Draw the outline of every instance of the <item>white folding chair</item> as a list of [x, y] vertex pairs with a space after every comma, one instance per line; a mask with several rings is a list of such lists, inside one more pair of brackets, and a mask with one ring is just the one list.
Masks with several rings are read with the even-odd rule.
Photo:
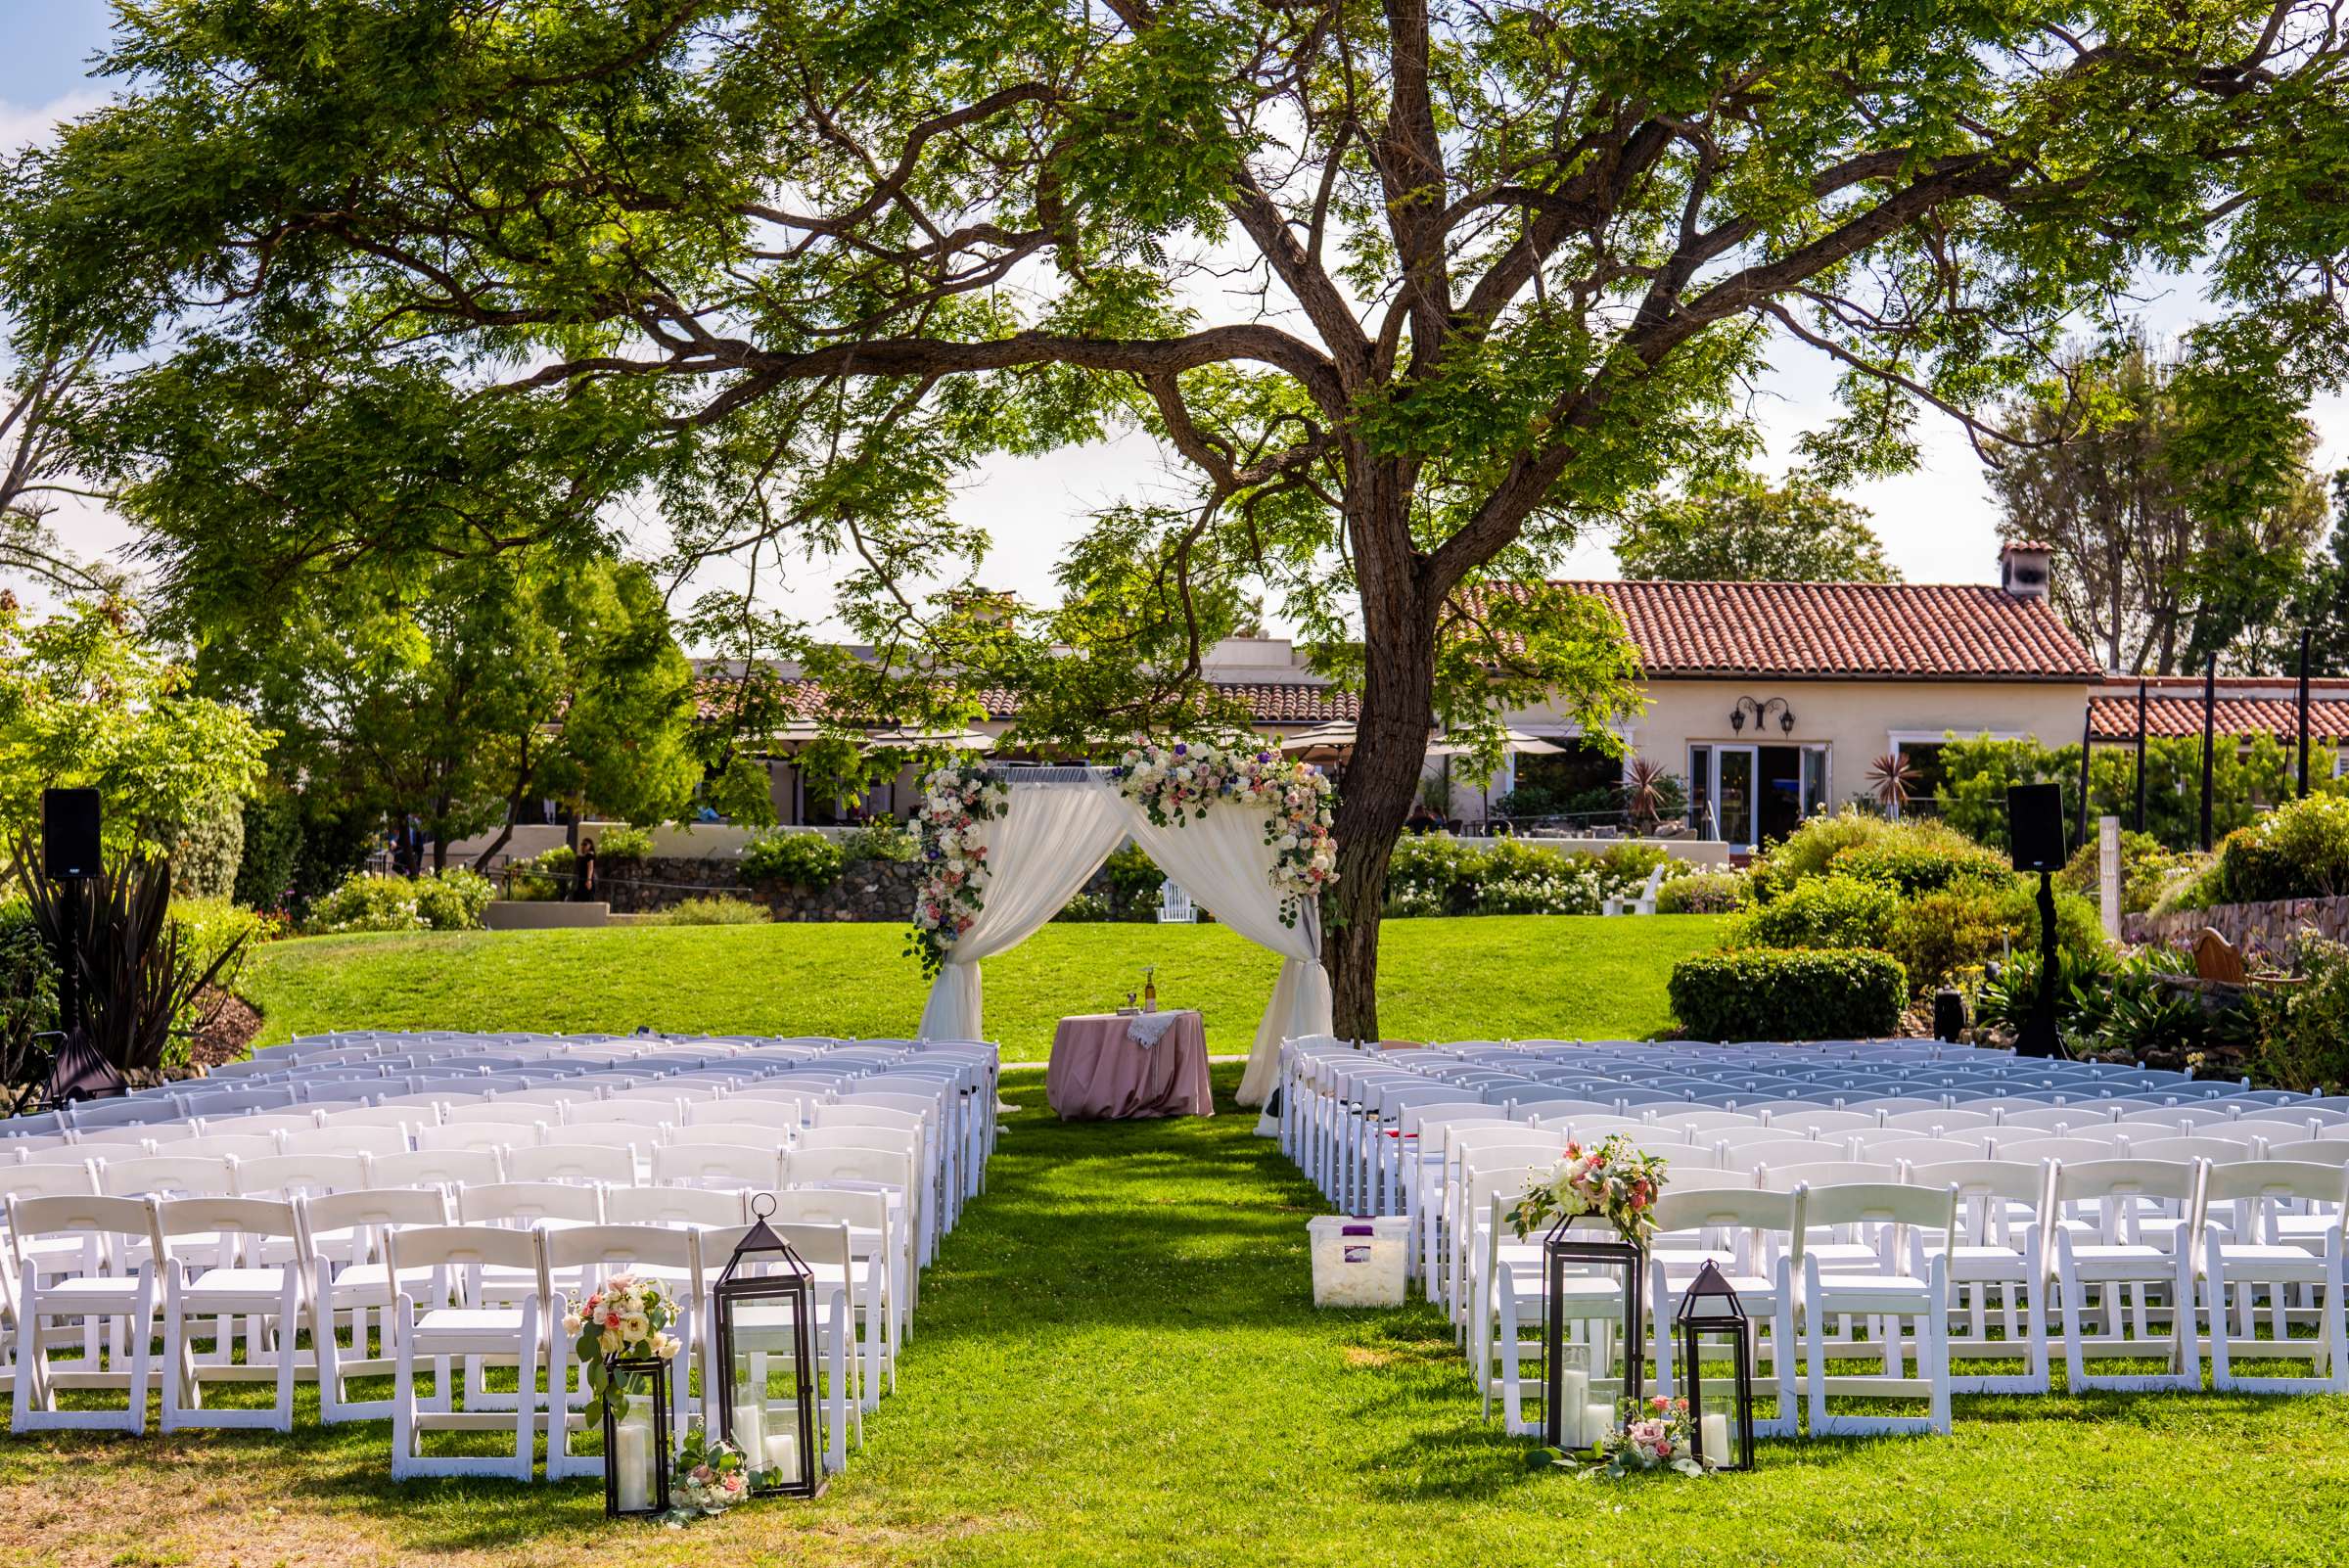
[[[2213, 1387], [2223, 1392], [2289, 1393], [2349, 1392], [2349, 1318], [2344, 1317], [2344, 1209], [2349, 1207], [2349, 1170], [2334, 1165], [2269, 1160], [2211, 1166], [2205, 1174], [2204, 1208], [2230, 1204], [2237, 1210], [2231, 1239], [2214, 1224], [2205, 1228], [2202, 1260], [2203, 1321], [2211, 1356]], [[2308, 1376], [2240, 1375], [2235, 1362], [2243, 1360], [2306, 1360]], [[2277, 1226], [2287, 1208], [2312, 1218], [2322, 1229], [2287, 1238]], [[2255, 1295], [2263, 1287], [2269, 1296], [2271, 1333], [2263, 1339], [2256, 1331]], [[2292, 1333], [2295, 1316], [2315, 1330], [2309, 1338]], [[2295, 1311], [2287, 1293], [2299, 1293], [2307, 1305]]]
[[[447, 1195], [438, 1185], [349, 1190], [297, 1200], [307, 1243], [311, 1338], [319, 1392], [319, 1420], [324, 1424], [392, 1417], [392, 1401], [352, 1399], [348, 1380], [393, 1373], [391, 1320], [392, 1284], [385, 1250], [384, 1233], [397, 1226], [444, 1226], [449, 1219]], [[412, 1268], [397, 1287], [432, 1306], [448, 1305], [433, 1295], [434, 1268]], [[436, 1405], [445, 1399], [445, 1376], [434, 1391]], [[376, 1321], [376, 1344], [370, 1345], [370, 1314]], [[347, 1326], [350, 1348], [344, 1350], [341, 1335]]]
[[505, 1179], [502, 1151], [494, 1148], [479, 1149], [434, 1149], [371, 1158], [370, 1180], [377, 1187], [435, 1187], [453, 1191], [472, 1186], [499, 1183]]
[[[2203, 1221], [2202, 1164], [2108, 1158], [2055, 1166], [2053, 1248], [2063, 1317], [2068, 1383], [2073, 1391], [2093, 1388], [2129, 1390], [2198, 1389], [2201, 1382], [2199, 1356], [2192, 1331], [2194, 1253]], [[2161, 1374], [2093, 1375], [2087, 1368], [2091, 1359], [2167, 1359], [2170, 1370]], [[2167, 1290], [2170, 1326], [2165, 1340], [2154, 1339], [2153, 1294]], [[2098, 1295], [2105, 1332], [2089, 1334], [2087, 1292], [2094, 1286]], [[2169, 1221], [2173, 1227], [2156, 1242], [2143, 1233], [2148, 1221]]]
[[[1952, 1388], [1948, 1340], [1949, 1276], [1946, 1257], [1920, 1258], [1908, 1243], [1918, 1227], [1948, 1235], [1955, 1230], [1957, 1189], [1934, 1190], [1874, 1180], [1807, 1187], [1803, 1194], [1799, 1299], [1805, 1353], [1802, 1377], [1807, 1395], [1809, 1431], [1813, 1436], [1929, 1432], [1944, 1436], [1950, 1432]], [[1881, 1347], [1882, 1373], [1830, 1373], [1826, 1320], [1837, 1315], [1871, 1320], [1868, 1344]], [[1819, 1229], [1849, 1233], [1850, 1244], [1872, 1245], [1882, 1262], [1871, 1269], [1843, 1265], [1827, 1269], [1807, 1234]], [[1830, 1396], [1925, 1399], [1928, 1408], [1923, 1416], [1861, 1415], [1828, 1409]], [[1864, 1347], [1859, 1341], [1836, 1344], [1836, 1359], [1857, 1360]], [[1907, 1348], [1913, 1343], [1917, 1375], [1906, 1372]], [[1902, 1319], [1914, 1321], [1913, 1341], [1903, 1339]], [[1921, 1261], [1924, 1273], [1910, 1271]]]
[[[161, 1431], [189, 1428], [261, 1428], [292, 1432], [298, 1364], [297, 1342], [305, 1318], [305, 1273], [299, 1264], [300, 1230], [294, 1204], [280, 1198], [200, 1197], [157, 1200], [152, 1204], [152, 1246], [161, 1263], [163, 1298]], [[270, 1381], [276, 1392], [271, 1407], [205, 1407], [205, 1379], [223, 1381]], [[212, 1322], [213, 1355], [206, 1360], [196, 1356], [197, 1323]], [[247, 1360], [236, 1365], [232, 1346], [242, 1324]], [[264, 1247], [281, 1262], [265, 1262]]]
[[655, 1185], [686, 1184], [709, 1188], [771, 1190], [783, 1185], [783, 1155], [780, 1149], [729, 1142], [666, 1144], [651, 1150], [651, 1176]]
[[1736, 1293], [1752, 1323], [1754, 1365], [1758, 1379], [1766, 1367], [1775, 1386], [1775, 1414], [1753, 1422], [1756, 1436], [1792, 1437], [1799, 1431], [1794, 1376], [1798, 1356], [1794, 1334], [1793, 1239], [1803, 1225], [1800, 1196], [1751, 1188], [1693, 1188], [1677, 1181], [1659, 1197], [1654, 1213], [1657, 1231], [1647, 1268], [1658, 1393], [1676, 1393], [1678, 1349], [1672, 1327], [1681, 1297], [1705, 1262], [1712, 1262]]
[[[1911, 1273], [1924, 1278], [1935, 1256], [1947, 1259], [1952, 1315], [1965, 1325], [1948, 1336], [1951, 1356], [1973, 1360], [2023, 1358], [2023, 1371], [1953, 1374], [1955, 1393], [2047, 1393], [2050, 1387], [2047, 1299], [2051, 1278], [2047, 1242], [2050, 1204], [2050, 1165], [1959, 1157], [1938, 1163], [1909, 1165], [1909, 1183], [1932, 1190], [1958, 1189], [1958, 1227], [1946, 1236], [1914, 1232]], [[1990, 1303], [1995, 1291], [2000, 1313], [2000, 1337], [1990, 1335]]]
[[[151, 1210], [145, 1199], [78, 1194], [20, 1197], [11, 1192], [5, 1204], [17, 1274], [16, 1342], [11, 1426], [15, 1434], [43, 1429], [145, 1432], [157, 1291]], [[120, 1409], [65, 1408], [56, 1398], [62, 1389], [123, 1391], [126, 1405]], [[81, 1357], [57, 1363], [48, 1358], [51, 1345], [75, 1343], [61, 1324], [78, 1323]], [[69, 1264], [61, 1246], [35, 1249], [43, 1241], [71, 1244], [76, 1255]], [[134, 1243], [144, 1261], [129, 1260]]]
[[700, 1332], [701, 1293], [695, 1232], [662, 1226], [605, 1223], [540, 1232], [550, 1290], [550, 1321], [557, 1325], [549, 1337], [547, 1479], [551, 1481], [603, 1472], [604, 1456], [600, 1451], [581, 1454], [574, 1449], [574, 1434], [586, 1428], [581, 1410], [591, 1396], [568, 1337], [560, 1330], [561, 1319], [603, 1281], [622, 1273], [655, 1278], [668, 1287], [680, 1314], [669, 1330], [680, 1343], [680, 1364], [671, 1380], [671, 1431], [683, 1431], [691, 1380], [684, 1372], [692, 1363]]
[[[539, 1231], [462, 1223], [388, 1230], [385, 1248], [391, 1290], [393, 1372], [392, 1472], [394, 1479], [433, 1475], [499, 1476], [528, 1481], [532, 1474], [539, 1405], [536, 1394], [547, 1321], [545, 1271]], [[466, 1305], [444, 1307], [438, 1285], [422, 1302], [400, 1282], [419, 1269], [440, 1278], [489, 1269], [536, 1277], [537, 1288], [519, 1292], [513, 1305], [482, 1306], [470, 1290], [461, 1293]], [[511, 1363], [516, 1367], [517, 1389], [508, 1408], [454, 1407], [450, 1362], [464, 1361], [468, 1391], [484, 1386], [486, 1365]], [[429, 1455], [423, 1452], [423, 1436], [434, 1430], [507, 1431], [515, 1433], [511, 1456]], [[415, 1390], [418, 1362], [437, 1368], [437, 1407], [419, 1407]]]

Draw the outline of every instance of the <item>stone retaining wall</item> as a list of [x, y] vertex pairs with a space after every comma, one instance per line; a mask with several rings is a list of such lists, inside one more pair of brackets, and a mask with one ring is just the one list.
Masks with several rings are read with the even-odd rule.
[[2232, 944], [2252, 952], [2279, 952], [2305, 928], [2334, 941], [2349, 941], [2349, 898], [2329, 897], [2224, 905], [2160, 915], [2128, 913], [2122, 920], [2123, 939], [2134, 944], [2184, 946], [2207, 927], [2216, 930]]

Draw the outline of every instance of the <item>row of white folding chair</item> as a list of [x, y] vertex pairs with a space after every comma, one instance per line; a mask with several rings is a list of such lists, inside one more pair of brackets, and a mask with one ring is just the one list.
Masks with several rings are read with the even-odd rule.
[[[420, 1271], [382, 1251], [390, 1225], [438, 1225], [447, 1220], [445, 1195], [423, 1188], [349, 1193], [304, 1202], [242, 1199], [11, 1198], [8, 1208], [17, 1236], [78, 1242], [79, 1268], [24, 1268], [27, 1290], [11, 1298], [17, 1320], [16, 1430], [62, 1426], [144, 1427], [152, 1315], [162, 1310], [162, 1420], [165, 1431], [187, 1426], [291, 1426], [299, 1329], [312, 1331], [308, 1368], [321, 1382], [321, 1415], [327, 1421], [392, 1414], [409, 1393], [404, 1358], [395, 1401], [364, 1404], [346, 1398], [348, 1377], [395, 1369], [385, 1357], [368, 1357], [366, 1314], [372, 1307], [390, 1328], [392, 1278], [406, 1297], [421, 1284]], [[775, 1194], [780, 1211], [837, 1240], [837, 1259], [800, 1243], [823, 1289], [843, 1293], [835, 1325], [835, 1399], [852, 1399], [855, 1374], [839, 1361], [859, 1318], [876, 1398], [886, 1314], [880, 1262], [858, 1263], [841, 1194]], [[743, 1194], [699, 1193], [690, 1207], [681, 1188], [651, 1202], [620, 1204], [631, 1230], [675, 1223], [740, 1225]], [[495, 1333], [510, 1332], [517, 1300], [535, 1314], [548, 1305], [544, 1261], [534, 1272], [506, 1268], [492, 1290], [477, 1263], [462, 1305], [474, 1312], [506, 1313]], [[616, 1222], [544, 1217], [527, 1227], [558, 1266], [597, 1261], [581, 1249], [584, 1238], [606, 1238]], [[203, 1383], [223, 1378], [273, 1381], [277, 1397], [269, 1408], [204, 1409]], [[121, 1387], [128, 1397], [121, 1411], [61, 1410], [59, 1388]], [[469, 1426], [480, 1427], [486, 1405], [528, 1411], [534, 1401], [484, 1400], [479, 1360], [468, 1356]], [[83, 1323], [82, 1360], [53, 1369], [45, 1352], [69, 1338], [51, 1323], [60, 1317]], [[234, 1363], [223, 1341], [208, 1360], [193, 1353], [207, 1317], [216, 1343], [245, 1326], [247, 1360]], [[699, 1268], [690, 1279], [668, 1275], [688, 1303], [701, 1300]], [[484, 1190], [480, 1205], [504, 1217], [517, 1207]], [[343, 1245], [342, 1267], [310, 1238], [314, 1235]], [[566, 1194], [536, 1194], [535, 1207], [561, 1208]], [[516, 1230], [464, 1212], [472, 1228]], [[351, 1354], [343, 1355], [338, 1330], [352, 1319]], [[670, 1229], [670, 1250], [692, 1245], [691, 1233]], [[517, 1443], [527, 1474], [530, 1443], [526, 1424]], [[560, 1349], [551, 1387], [567, 1387]], [[445, 1371], [435, 1407], [449, 1408]], [[564, 1286], [575, 1298], [589, 1282], [583, 1276]], [[550, 1428], [550, 1453], [562, 1454], [563, 1441]]]
[[[1667, 1192], [1658, 1205], [1659, 1240], [1650, 1256], [1648, 1287], [1660, 1389], [1671, 1391], [1675, 1370], [1669, 1328], [1679, 1290], [1708, 1259], [1729, 1271], [1758, 1327], [1757, 1339], [1776, 1384], [1777, 1413], [1757, 1434], [1792, 1436], [1797, 1429], [1798, 1393], [1806, 1395], [1812, 1434], [1949, 1431], [1951, 1379], [1947, 1325], [1949, 1271], [1938, 1260], [1912, 1272], [1909, 1237], [1953, 1227], [1955, 1190], [1863, 1182], [1797, 1187], [1782, 1194], [1730, 1190]], [[1491, 1312], [1497, 1361], [1480, 1337], [1471, 1349], [1486, 1405], [1497, 1391], [1511, 1430], [1521, 1429], [1521, 1331], [1541, 1324], [1546, 1296], [1538, 1250], [1521, 1243], [1494, 1249]], [[1625, 1282], [1585, 1277], [1567, 1298], [1568, 1333], [1602, 1352], [1613, 1327], [1623, 1322]], [[1854, 1415], [1831, 1409], [1827, 1400], [1846, 1396], [1923, 1399], [1922, 1416]], [[1880, 1356], [1883, 1372], [1857, 1376], [1830, 1371], [1829, 1321], [1857, 1318], [1874, 1324], [1865, 1340], [1845, 1336], [1831, 1343], [1833, 1360]], [[1910, 1336], [1897, 1326], [1905, 1318], [1916, 1324]], [[1495, 1214], [1509, 1197], [1495, 1194]], [[1912, 1346], [1917, 1373], [1907, 1371]]]

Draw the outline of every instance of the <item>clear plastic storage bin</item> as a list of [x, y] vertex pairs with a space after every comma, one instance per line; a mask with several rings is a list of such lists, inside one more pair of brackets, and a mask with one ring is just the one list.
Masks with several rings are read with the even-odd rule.
[[1371, 1218], [1321, 1216], [1309, 1220], [1314, 1304], [1321, 1307], [1398, 1307], [1404, 1304], [1409, 1220], [1402, 1216]]

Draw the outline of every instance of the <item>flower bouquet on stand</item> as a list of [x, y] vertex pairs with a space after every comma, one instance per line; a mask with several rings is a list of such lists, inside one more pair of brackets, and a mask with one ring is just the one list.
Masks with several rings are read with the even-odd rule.
[[599, 1421], [608, 1407], [616, 1420], [627, 1418], [633, 1378], [612, 1376], [611, 1363], [648, 1360], [672, 1361], [680, 1348], [679, 1341], [666, 1330], [676, 1320], [676, 1308], [668, 1286], [659, 1280], [622, 1273], [609, 1278], [564, 1318], [564, 1331], [571, 1336], [592, 1396], [586, 1409], [589, 1422]]
[[1618, 1133], [1593, 1148], [1570, 1141], [1558, 1166], [1512, 1206], [1505, 1219], [1522, 1238], [1546, 1225], [1542, 1242], [1543, 1289], [1543, 1433], [1546, 1448], [1563, 1453], [1617, 1439], [1624, 1433], [1623, 1410], [1642, 1405], [1645, 1348], [1643, 1300], [1647, 1245], [1654, 1231], [1654, 1209], [1664, 1182], [1665, 1162]]

